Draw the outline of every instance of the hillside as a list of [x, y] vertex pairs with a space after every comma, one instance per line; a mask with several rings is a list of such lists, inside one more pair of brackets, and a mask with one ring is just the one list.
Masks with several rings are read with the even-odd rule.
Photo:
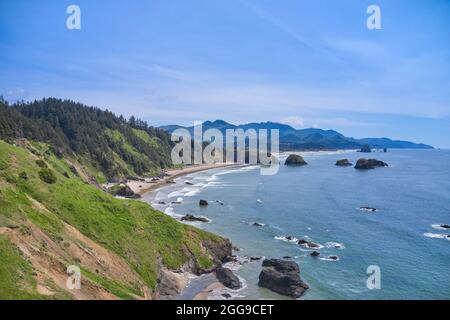
[[[58, 157], [47, 144], [18, 139], [15, 146], [0, 140], [0, 258], [0, 299], [132, 299], [155, 298], [165, 294], [172, 283], [177, 283], [183, 276], [173, 271], [182, 270], [198, 273], [220, 263], [224, 256], [231, 253], [231, 244], [225, 239], [180, 223], [140, 201], [117, 199], [87, 183], [83, 178], [82, 166], [74, 159]], [[82, 290], [66, 290], [66, 270], [69, 265], [78, 265], [82, 272]], [[161, 278], [164, 285], [160, 287]]]
[[[300, 129], [296, 129], [288, 125], [273, 122], [253, 123], [234, 125], [221, 120], [217, 120], [213, 122], [209, 121], [203, 122], [203, 130], [212, 129], [217, 129], [224, 133], [228, 129], [241, 129], [246, 130], [251, 128], [257, 130], [266, 129], [270, 132], [271, 129], [278, 129], [280, 136], [280, 151], [307, 150], [319, 150], [342, 149], [358, 149], [367, 144], [372, 148], [386, 148], [433, 149], [432, 146], [405, 141], [396, 141], [386, 138], [374, 138], [358, 139], [347, 137], [336, 131], [332, 130], [324, 130], [316, 128]], [[194, 127], [184, 127], [176, 125], [161, 126], [160, 128], [170, 133], [179, 128], [183, 128], [193, 132]]]
[[148, 126], [147, 123], [131, 117], [128, 121], [109, 112], [70, 101], [51, 98], [29, 103], [20, 103], [10, 106], [4, 101], [0, 99], [0, 139], [11, 141], [19, 138], [48, 143], [59, 156], [75, 157], [88, 171], [92, 181], [103, 182], [129, 176], [143, 176], [155, 174], [162, 169], [171, 166], [170, 151], [172, 147], [169, 134], [165, 131]]

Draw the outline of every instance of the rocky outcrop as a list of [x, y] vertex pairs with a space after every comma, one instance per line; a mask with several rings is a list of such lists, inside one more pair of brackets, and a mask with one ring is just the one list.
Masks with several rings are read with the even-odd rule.
[[221, 267], [216, 269], [216, 276], [220, 283], [221, 283], [226, 287], [231, 289], [234, 290], [241, 288], [241, 283], [239, 279], [230, 269]]
[[450, 225], [445, 224], [441, 224], [443, 225], [440, 225], [440, 227], [446, 229], [450, 229]]
[[302, 156], [294, 154], [290, 154], [292, 155], [289, 155], [285, 162], [285, 165], [292, 166], [300, 166], [307, 165], [307, 163], [303, 158]]
[[308, 288], [308, 285], [301, 280], [300, 275], [300, 270], [298, 264], [293, 261], [290, 261], [278, 259], [265, 259], [262, 264], [263, 268], [259, 276], [259, 281], [258, 285], [261, 287], [266, 288], [277, 293], [295, 298], [301, 297]]
[[207, 200], [200, 200], [199, 202], [199, 206], [208, 206], [208, 204]]
[[231, 242], [227, 239], [223, 239], [222, 241], [206, 241], [203, 243], [203, 247], [207, 250], [212, 258], [215, 267], [221, 267], [223, 263], [227, 263], [227, 258], [233, 255], [232, 253], [232, 249], [233, 247]]
[[368, 145], [364, 145], [360, 150], [359, 152], [366, 153], [370, 153], [372, 152], [370, 146]]
[[181, 221], [200, 222], [202, 222], [206, 223], [211, 221], [208, 218], [204, 217], [196, 216], [189, 214], [186, 215], [180, 218]]
[[135, 193], [128, 185], [124, 184], [118, 184], [108, 189], [109, 193], [115, 196], [124, 197], [124, 198], [137, 199], [142, 197], [140, 195]]
[[352, 166], [353, 164], [347, 159], [342, 159], [337, 161], [336, 161], [335, 165], [338, 166], [346, 167], [347, 166]]
[[317, 251], [313, 251], [310, 255], [310, 256], [315, 257], [321, 256], [319, 255], [321, 254]]
[[305, 239], [300, 239], [298, 242], [298, 244], [307, 248], [313, 249], [317, 249], [321, 246], [311, 241], [303, 240]]
[[387, 167], [388, 165], [387, 163], [374, 159], [359, 159], [356, 164], [355, 167], [355, 169], [361, 169], [365, 170], [369, 169], [373, 169], [381, 167]]

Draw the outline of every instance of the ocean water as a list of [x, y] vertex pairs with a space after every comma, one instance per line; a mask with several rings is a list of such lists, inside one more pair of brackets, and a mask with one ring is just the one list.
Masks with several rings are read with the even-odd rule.
[[[278, 258], [289, 256], [300, 265], [302, 279], [311, 287], [301, 299], [450, 299], [450, 239], [445, 237], [450, 230], [439, 230], [436, 225], [450, 223], [450, 151], [438, 150], [390, 150], [386, 153], [361, 154], [352, 151], [344, 154], [328, 153], [305, 153], [304, 158], [310, 165], [302, 167], [291, 167], [281, 166], [278, 174], [273, 176], [262, 176], [257, 166], [229, 169], [212, 170], [193, 174], [177, 179], [177, 184], [169, 186], [147, 195], [143, 199], [176, 218], [187, 213], [205, 216], [211, 219], [210, 223], [194, 223], [194, 225], [228, 238], [241, 249], [237, 255], [260, 256]], [[231, 294], [237, 299], [288, 299], [257, 286], [258, 276], [261, 269], [261, 261], [247, 263], [234, 270], [245, 284], [244, 288]], [[358, 158], [368, 156], [387, 162], [390, 167], [360, 172], [352, 167], [335, 167], [335, 160], [348, 157], [354, 164]], [[276, 239], [285, 236], [308, 239], [323, 246], [320, 251], [322, 259], [310, 257], [310, 252], [295, 243]], [[371, 290], [367, 288], [367, 268], [372, 265], [379, 266], [381, 273], [381, 289]], [[211, 204], [203, 209], [198, 206], [199, 199], [207, 199]], [[359, 210], [360, 206], [374, 207], [379, 210], [373, 213]], [[159, 200], [170, 202], [178, 200], [182, 204], [156, 205]], [[338, 255], [339, 261], [323, 260], [327, 255]], [[263, 227], [252, 226], [253, 222], [263, 223]], [[341, 244], [340, 248], [335, 248], [335, 244]], [[195, 184], [187, 186], [186, 181]]]

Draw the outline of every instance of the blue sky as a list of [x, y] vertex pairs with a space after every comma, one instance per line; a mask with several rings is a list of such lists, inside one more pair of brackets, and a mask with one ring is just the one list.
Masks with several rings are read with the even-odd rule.
[[[350, 137], [388, 137], [432, 144], [438, 147], [450, 148], [450, 1], [442, 0], [425, 1], [419, 0], [339, 0], [276, 0], [160, 0], [125, 1], [87, 0], [0, 0], [0, 94], [11, 101], [22, 99], [28, 100], [51, 96], [71, 99], [108, 109], [125, 116], [136, 115], [154, 125], [175, 124], [192, 125], [193, 121], [221, 119], [235, 123], [270, 120], [288, 123], [298, 128], [315, 127], [337, 130]], [[372, 3], [381, 7], [382, 30], [368, 30], [366, 26], [366, 9]], [[81, 7], [81, 30], [67, 30], [66, 25], [66, 9], [71, 3]]]

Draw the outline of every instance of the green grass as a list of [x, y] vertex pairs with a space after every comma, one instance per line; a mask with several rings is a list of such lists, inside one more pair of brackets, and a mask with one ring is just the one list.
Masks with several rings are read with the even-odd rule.
[[18, 249], [4, 236], [0, 235], [0, 255], [1, 259], [0, 268], [0, 300], [17, 300], [40, 299], [44, 298], [36, 292], [36, 281], [33, 276], [33, 270], [31, 264], [23, 257]]
[[[63, 229], [63, 222], [70, 224], [86, 236], [124, 258], [139, 275], [145, 284], [151, 288], [155, 288], [159, 271], [158, 259], [162, 261], [165, 266], [171, 269], [177, 269], [193, 258], [201, 268], [212, 267], [212, 261], [201, 248], [201, 241], [224, 241], [220, 237], [180, 223], [140, 201], [118, 199], [86, 183], [72, 173], [66, 161], [46, 153], [45, 159], [49, 169], [55, 174], [56, 182], [50, 185], [39, 178], [40, 167], [35, 163], [36, 157], [26, 149], [15, 147], [0, 140], [0, 216], [16, 222], [25, 217], [29, 219], [52, 238], [62, 240], [60, 234]], [[131, 297], [130, 293], [138, 294], [129, 285], [101, 278], [91, 270], [85, 270], [90, 277], [108, 290], [114, 291], [119, 297], [127, 299]], [[32, 145], [41, 152], [45, 150], [45, 145]], [[20, 179], [18, 175], [25, 171], [28, 179]], [[41, 207], [37, 207], [31, 199], [38, 201]], [[65, 172], [69, 173], [69, 178], [63, 176]], [[13, 182], [9, 183], [7, 177]]]

